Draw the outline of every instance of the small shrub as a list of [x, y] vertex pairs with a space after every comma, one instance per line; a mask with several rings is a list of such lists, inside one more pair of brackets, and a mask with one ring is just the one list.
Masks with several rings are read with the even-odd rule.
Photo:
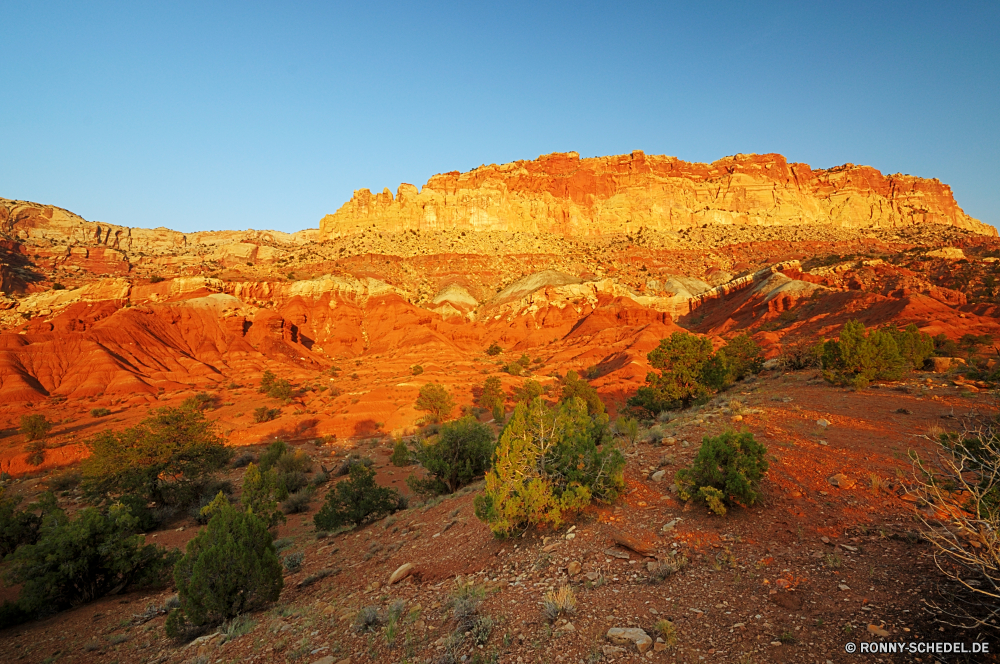
[[290, 382], [284, 379], [279, 379], [269, 370], [264, 372], [261, 379], [259, 391], [269, 397], [287, 401], [292, 397], [292, 386]]
[[281, 408], [269, 408], [266, 406], [261, 406], [253, 410], [253, 419], [255, 423], [262, 423], [272, 421], [281, 416]]
[[650, 571], [650, 575], [649, 579], [650, 583], [660, 583], [681, 570], [687, 565], [688, 559], [685, 555], [677, 556], [671, 555], [669, 559], [658, 561]]
[[52, 472], [46, 480], [46, 486], [50, 491], [57, 492], [70, 490], [78, 486], [81, 480], [81, 475], [79, 471], [74, 469], [68, 469], [60, 471]]
[[481, 477], [490, 466], [494, 445], [494, 435], [490, 426], [480, 423], [470, 415], [442, 425], [436, 442], [429, 444], [420, 444], [413, 454], [416, 459], [428, 472], [428, 478], [420, 479], [412, 475], [407, 480], [408, 486], [417, 493], [434, 495], [453, 493], [461, 487]]
[[214, 409], [219, 401], [219, 396], [202, 391], [190, 397], [183, 401], [181, 407], [199, 410], [207, 410]]
[[676, 628], [672, 622], [666, 619], [659, 619], [654, 626], [655, 630], [663, 640], [667, 648], [671, 648], [676, 646], [678, 642], [678, 637]]
[[421, 387], [415, 406], [417, 410], [428, 412], [427, 420], [434, 422], [439, 422], [448, 418], [455, 405], [454, 401], [444, 386], [436, 383], [428, 383]]
[[411, 373], [413, 376], [419, 375], [423, 373], [423, 367], [420, 365], [414, 365], [410, 367]]
[[350, 454], [341, 461], [333, 473], [335, 477], [341, 477], [349, 474], [351, 468], [357, 465], [363, 465], [369, 467], [371, 467], [374, 463], [372, 459], [368, 457], [360, 457], [352, 453]]
[[482, 391], [476, 402], [478, 406], [488, 411], [494, 411], [498, 405], [501, 409], [506, 401], [506, 396], [503, 391], [500, 378], [494, 376], [487, 378], [482, 387]]
[[458, 583], [449, 600], [449, 606], [457, 624], [456, 632], [464, 633], [474, 628], [479, 607], [485, 596], [485, 588], [470, 581]]
[[340, 482], [328, 493], [324, 504], [313, 519], [317, 530], [331, 531], [344, 526], [355, 526], [379, 519], [403, 508], [404, 504], [402, 497], [395, 489], [378, 485], [374, 480], [375, 472], [362, 463], [350, 466], [349, 479]]
[[270, 527], [274, 526], [286, 520], [283, 512], [277, 509], [278, 501], [276, 497], [276, 474], [273, 469], [262, 473], [260, 467], [251, 462], [244, 473], [242, 488], [241, 502], [244, 509], [258, 516]]
[[305, 555], [301, 552], [294, 552], [287, 555], [282, 558], [282, 564], [285, 570], [290, 573], [295, 573], [299, 571], [304, 563]]
[[20, 418], [20, 432], [25, 435], [27, 441], [35, 441], [45, 439], [53, 427], [53, 423], [47, 420], [45, 416], [40, 414], [34, 414], [32, 415], [25, 415]]
[[639, 430], [639, 422], [634, 418], [623, 416], [619, 416], [615, 422], [615, 431], [624, 438], [630, 446], [634, 445], [638, 438]]
[[91, 416], [96, 418], [103, 417], [107, 416], [111, 414], [111, 409], [104, 407], [100, 407], [91, 409], [90, 414]]
[[552, 622], [561, 615], [569, 615], [575, 613], [576, 609], [576, 599], [572, 589], [568, 586], [563, 586], [555, 591], [549, 590], [543, 595], [542, 604], [542, 612], [544, 616], [548, 621]]
[[822, 363], [824, 379], [834, 384], [863, 389], [876, 380], [898, 380], [908, 370], [920, 368], [933, 352], [933, 339], [921, 332], [912, 324], [903, 331], [889, 326], [866, 332], [863, 324], [855, 320], [847, 322], [841, 331], [839, 339], [824, 342]]
[[397, 467], [404, 467], [408, 466], [412, 463], [411, 458], [411, 454], [404, 440], [401, 438], [395, 441], [390, 459], [391, 463]]
[[583, 379], [574, 371], [569, 371], [564, 379], [560, 399], [565, 400], [575, 397], [582, 398], [587, 405], [588, 413], [592, 416], [605, 412], [605, 407], [596, 390], [587, 381]]
[[366, 606], [359, 611], [356, 615], [353, 624], [354, 630], [359, 633], [369, 632], [376, 628], [383, 623], [377, 606]]
[[244, 451], [237, 455], [233, 460], [231, 464], [232, 468], [241, 468], [245, 467], [256, 460], [256, 455], [249, 451]]
[[[18, 510], [17, 506], [23, 501], [20, 496], [8, 496], [5, 488], [0, 488], [0, 560], [8, 554], [13, 553], [20, 545], [34, 544], [38, 539], [40, 527], [42, 523], [42, 517], [33, 512], [44, 505], [34, 504], [27, 510]], [[55, 507], [54, 497], [46, 496], [48, 507]]]
[[502, 353], [503, 351], [501, 347], [495, 343], [492, 343], [486, 350], [487, 355], [493, 357], [498, 355]]
[[714, 393], [727, 388], [735, 382], [760, 371], [764, 365], [760, 347], [747, 335], [738, 335], [717, 352], [713, 352], [711, 342], [706, 338], [685, 332], [675, 332], [669, 338], [661, 340], [658, 346], [647, 355], [650, 365], [660, 373], [650, 372], [647, 376], [646, 385], [638, 389], [636, 395], [627, 400], [630, 408], [644, 417], [652, 418], [663, 411], [689, 407], [693, 404], [706, 400]]
[[312, 499], [312, 490], [307, 488], [290, 494], [282, 503], [282, 511], [286, 514], [294, 514], [304, 512], [308, 510]]
[[66, 288], [63, 284], [56, 282], [55, 281], [52, 285], [52, 290], [58, 291], [63, 290], [67, 289]]
[[113, 505], [105, 514], [91, 506], [80, 511], [72, 519], [58, 508], [51, 507], [43, 518], [36, 543], [22, 545], [7, 558], [9, 565], [7, 580], [13, 584], [23, 584], [17, 603], [22, 610], [31, 615], [56, 610], [91, 601], [111, 592], [161, 583], [176, 558], [160, 547], [144, 544], [144, 537], [136, 533], [137, 520], [125, 506]]
[[540, 383], [532, 379], [527, 379], [519, 386], [514, 388], [513, 393], [513, 398], [516, 403], [523, 403], [527, 404], [532, 402], [543, 395], [544, 391]]
[[187, 505], [197, 497], [204, 481], [231, 461], [232, 452], [216, 433], [214, 422], [206, 420], [202, 411], [179, 408], [162, 408], [133, 427], [118, 432], [105, 430], [86, 442], [91, 454], [83, 463], [81, 488], [90, 499], [104, 502], [125, 495], [136, 495], [147, 503]]
[[540, 398], [528, 405], [519, 405], [505, 428], [495, 451], [492, 469], [487, 473], [484, 492], [475, 498], [475, 516], [488, 524], [496, 536], [505, 537], [529, 525], [546, 523], [558, 528], [568, 514], [581, 510], [594, 498], [607, 501], [614, 500], [624, 486], [623, 472], [625, 460], [612, 441], [604, 413], [592, 418], [583, 399], [575, 398], [550, 408]]
[[694, 498], [706, 503], [711, 510], [721, 515], [725, 515], [725, 505], [737, 504], [747, 507], [754, 505], [760, 498], [759, 484], [768, 467], [765, 447], [757, 441], [750, 432], [736, 433], [728, 431], [716, 437], [705, 437], [698, 454], [691, 468], [678, 471], [676, 479], [680, 495], [685, 501]]
[[163, 282], [165, 278], [159, 275], [154, 275], [149, 278], [150, 283], [154, 283], [152, 284]]
[[168, 618], [167, 634], [175, 638], [184, 635], [186, 623], [198, 627], [222, 622], [258, 608], [277, 599], [283, 586], [282, 568], [274, 549], [272, 538], [266, 523], [251, 512], [244, 512], [224, 503], [212, 517], [207, 527], [188, 543], [186, 552], [174, 569], [174, 578], [181, 604]]
[[47, 446], [45, 442], [40, 440], [37, 440], [30, 443], [27, 447], [28, 454], [26, 458], [27, 463], [32, 466], [39, 466], [44, 462]]

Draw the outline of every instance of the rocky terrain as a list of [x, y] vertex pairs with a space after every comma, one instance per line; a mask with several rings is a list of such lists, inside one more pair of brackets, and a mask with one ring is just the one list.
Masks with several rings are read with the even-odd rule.
[[[1000, 242], [994, 229], [964, 215], [943, 183], [851, 165], [819, 172], [774, 155], [740, 155], [707, 165], [637, 154], [584, 160], [572, 153], [436, 176], [420, 191], [404, 184], [396, 196], [360, 191], [316, 230], [182, 233], [111, 226], [47, 205], [0, 199], [0, 469], [10, 490], [30, 498], [43, 490], [49, 473], [79, 463], [94, 432], [133, 425], [155, 409], [206, 391], [216, 399], [210, 414], [229, 445], [253, 449], [280, 438], [329, 465], [350, 451], [374, 458], [379, 481], [402, 489], [412, 469], [388, 464], [391, 436], [412, 436], [422, 415], [413, 405], [421, 385], [441, 382], [464, 411], [487, 376], [498, 376], [508, 394], [525, 381], [502, 368], [527, 354], [529, 376], [552, 387], [571, 369], [587, 377], [614, 416], [646, 378], [649, 353], [663, 337], [682, 329], [708, 336], [716, 347], [745, 330], [775, 359], [791, 346], [835, 335], [850, 318], [870, 326], [914, 324], [931, 335], [999, 335]], [[911, 536], [913, 505], [905, 499], [906, 451], [931, 445], [927, 432], [955, 424], [949, 417], [986, 406], [986, 393], [939, 374], [924, 374], [863, 394], [825, 385], [816, 371], [771, 371], [664, 425], [664, 442], [649, 437], [627, 451], [627, 495], [619, 505], [590, 508], [571, 529], [531, 533], [515, 541], [496, 540], [472, 514], [472, 490], [414, 507], [388, 520], [336, 538], [316, 539], [311, 512], [290, 517], [278, 534], [306, 556], [303, 570], [288, 577], [279, 606], [253, 618], [247, 633], [216, 636], [185, 646], [166, 640], [160, 608], [172, 591], [109, 597], [42, 621], [0, 632], [4, 650], [20, 661], [118, 662], [244, 661], [425, 661], [452, 645], [448, 600], [469, 579], [487, 588], [481, 611], [497, 621], [486, 643], [462, 642], [467, 660], [514, 662], [675, 661], [847, 661], [845, 641], [932, 635], [919, 598], [938, 587], [924, 546]], [[773, 454], [764, 507], [719, 518], [680, 502], [668, 489], [673, 473], [693, 456], [702, 437], [736, 425], [753, 431]], [[679, 645], [642, 654], [605, 638], [610, 627], [651, 629], [661, 616], [678, 624]], [[365, 605], [387, 610], [398, 599], [407, 607], [401, 633], [391, 643], [381, 631], [358, 635], [351, 623]], [[544, 590], [568, 583], [576, 590], [578, 613], [550, 624], [537, 607]], [[55, 423], [38, 465], [18, 425], [24, 414], [42, 414]], [[265, 369], [293, 383], [295, 395], [288, 403], [265, 397], [256, 388]], [[690, 560], [685, 570], [654, 584], [647, 564], [679, 550]], [[149, 540], [182, 546], [198, 526], [181, 516]], [[263, 404], [281, 410], [273, 421], [255, 423], [252, 410]], [[404, 581], [387, 585], [390, 575], [403, 564], [414, 565]], [[68, 490], [59, 501], [72, 510], [80, 496]], [[838, 472], [850, 477], [849, 487], [828, 482]]]

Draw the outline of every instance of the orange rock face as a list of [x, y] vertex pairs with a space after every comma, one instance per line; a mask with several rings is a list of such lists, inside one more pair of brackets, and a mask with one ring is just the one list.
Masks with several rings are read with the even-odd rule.
[[807, 164], [789, 163], [780, 154], [738, 155], [707, 164], [685, 162], [672, 157], [647, 155], [638, 150], [628, 155], [580, 159], [576, 152], [543, 155], [536, 160], [481, 167], [466, 173], [452, 172], [433, 176], [419, 192], [414, 185], [401, 184], [395, 198], [387, 188], [379, 195], [362, 188], [335, 213], [322, 219], [319, 232], [325, 237], [343, 237], [371, 227], [390, 232], [446, 230], [538, 232], [584, 237], [633, 232], [641, 228], [672, 231], [706, 225], [828, 225], [851, 228], [896, 228], [919, 224], [943, 224], [995, 236], [996, 229], [966, 215], [955, 201], [950, 187], [937, 180], [898, 174], [887, 176], [870, 167], [850, 164], [826, 170], [813, 170]]

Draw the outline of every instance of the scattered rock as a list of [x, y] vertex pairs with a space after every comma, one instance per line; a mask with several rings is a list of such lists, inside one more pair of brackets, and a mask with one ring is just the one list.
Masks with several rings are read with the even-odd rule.
[[607, 555], [620, 559], [629, 559], [629, 554], [617, 549], [610, 548], [604, 550], [603, 553]]
[[615, 655], [624, 653], [625, 649], [621, 647], [615, 646], [604, 645], [602, 648], [603, 655], [607, 657]]
[[850, 591], [851, 589], [848, 585], [844, 584], [838, 584], [838, 589], [842, 591]]
[[868, 624], [867, 628], [870, 633], [876, 636], [882, 637], [886, 637], [890, 636], [889, 632], [884, 629], [883, 628], [873, 624]]
[[631, 644], [635, 646], [639, 653], [644, 653], [652, 646], [653, 642], [646, 632], [639, 628], [616, 628], [608, 629], [607, 635], [607, 639], [615, 643], [625, 645]]
[[411, 575], [415, 569], [413, 563], [404, 563], [393, 572], [388, 581], [388, 585], [391, 585], [400, 581], [401, 581]]
[[826, 428], [826, 427], [830, 426], [831, 422], [824, 418], [819, 419], [815, 422], [818, 426]]
[[665, 475], [665, 470], [660, 470], [655, 472], [651, 476], [651, 480], [657, 482], [662, 481]]
[[580, 562], [576, 561], [571, 561], [567, 567], [567, 572], [570, 576], [574, 576], [580, 573], [582, 566]]
[[841, 473], [839, 473], [828, 478], [828, 482], [832, 485], [842, 489], [849, 489], [856, 485], [856, 481]]
[[335, 660], [333, 656], [328, 655], [312, 662], [312, 664], [334, 664]]
[[930, 359], [932, 366], [932, 371], [935, 373], [944, 373], [959, 365], [965, 365], [965, 360], [961, 358], [941, 357], [932, 357]]
[[600, 572], [592, 571], [585, 574], [585, 577], [592, 582], [596, 582], [600, 577]]
[[640, 539], [616, 530], [611, 533], [611, 537], [615, 543], [634, 552], [644, 556], [653, 557], [655, 554], [655, 549], [652, 543], [646, 542]]

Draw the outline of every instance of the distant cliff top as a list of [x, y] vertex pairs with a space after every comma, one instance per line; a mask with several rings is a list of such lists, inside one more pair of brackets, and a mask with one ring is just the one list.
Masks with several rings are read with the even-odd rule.
[[341, 237], [373, 228], [387, 232], [454, 230], [552, 233], [567, 236], [592, 236], [635, 231], [641, 228], [670, 231], [709, 225], [758, 226], [824, 225], [837, 227], [894, 229], [920, 224], [942, 224], [996, 237], [998, 230], [965, 214], [956, 202], [949, 186], [937, 180], [899, 174], [885, 175], [872, 167], [850, 164], [816, 171], [806, 164], [790, 163], [780, 154], [734, 155], [709, 164], [685, 162], [673, 157], [649, 155], [638, 150], [626, 155], [580, 159], [578, 152], [546, 154], [535, 160], [483, 166], [462, 174], [456, 171], [432, 176], [421, 190], [410, 184], [401, 184], [395, 197], [387, 188], [380, 195], [361, 188], [336, 212], [320, 220], [320, 237]]

